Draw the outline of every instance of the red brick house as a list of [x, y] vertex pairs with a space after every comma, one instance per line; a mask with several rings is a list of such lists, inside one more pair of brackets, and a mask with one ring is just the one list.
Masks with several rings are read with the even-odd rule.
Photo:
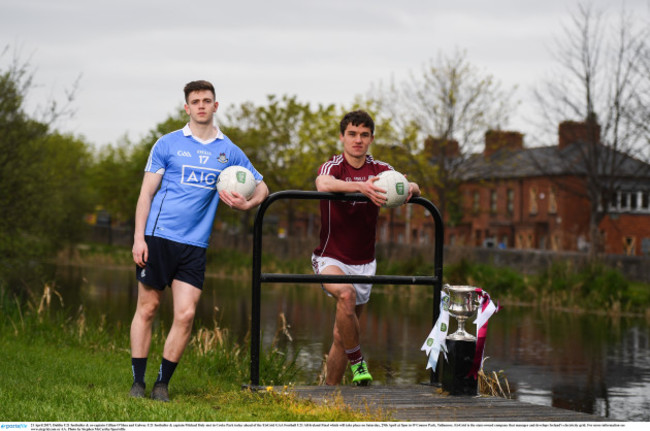
[[[587, 131], [585, 123], [565, 122], [559, 125], [559, 145], [525, 149], [523, 145], [523, 135], [516, 132], [490, 131], [486, 133], [484, 153], [472, 156], [463, 162], [459, 188], [463, 213], [462, 220], [454, 226], [446, 226], [446, 244], [566, 251], [583, 251], [588, 249], [591, 241], [589, 237], [590, 203], [586, 196], [583, 170], [577, 165], [571, 166], [565, 161], [575, 159]], [[616, 184], [616, 192], [612, 192], [608, 213], [599, 224], [604, 254], [650, 255], [650, 165], [619, 154], [622, 166], [612, 184]]]

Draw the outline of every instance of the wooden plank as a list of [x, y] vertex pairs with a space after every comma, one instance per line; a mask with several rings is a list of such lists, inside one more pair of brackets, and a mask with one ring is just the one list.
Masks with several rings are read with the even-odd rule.
[[610, 421], [606, 418], [574, 411], [527, 403], [503, 398], [483, 396], [452, 396], [443, 394], [436, 386], [422, 385], [394, 386], [373, 385], [366, 387], [344, 386], [299, 386], [286, 389], [279, 387], [273, 389], [277, 392], [287, 391], [301, 398], [312, 400], [316, 403], [333, 402], [339, 397], [349, 406], [360, 411], [375, 411], [379, 409], [388, 414], [388, 418], [397, 421], [426, 422], [594, 422]]

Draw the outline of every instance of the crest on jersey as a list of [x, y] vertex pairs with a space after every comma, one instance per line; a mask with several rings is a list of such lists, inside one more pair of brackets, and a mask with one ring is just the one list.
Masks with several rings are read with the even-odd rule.
[[228, 162], [228, 158], [227, 158], [225, 153], [220, 153], [217, 159], [217, 161], [222, 163], [226, 163]]

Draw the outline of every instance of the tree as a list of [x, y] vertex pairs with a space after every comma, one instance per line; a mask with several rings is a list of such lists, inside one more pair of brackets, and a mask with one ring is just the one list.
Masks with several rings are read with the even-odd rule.
[[[271, 191], [313, 189], [318, 166], [337, 151], [340, 117], [335, 107], [331, 105], [312, 108], [310, 104], [299, 102], [295, 96], [286, 96], [278, 97], [269, 95], [265, 106], [256, 106], [251, 103], [245, 103], [229, 111], [224, 128], [230, 128], [228, 133], [232, 140], [244, 150], [258, 170], [264, 175], [264, 179]], [[304, 202], [292, 200], [278, 202], [278, 206], [284, 210], [288, 223], [289, 235], [294, 226], [293, 220], [297, 210], [309, 208]], [[247, 212], [243, 217], [250, 217]]]
[[[648, 165], [638, 161], [648, 158], [644, 151], [649, 141], [648, 127], [650, 100], [648, 66], [648, 27], [638, 24], [635, 18], [622, 11], [616, 24], [605, 21], [603, 13], [594, 11], [591, 5], [579, 5], [557, 44], [557, 56], [558, 70], [535, 91], [542, 125], [553, 129], [564, 120], [577, 120], [586, 126], [585, 132], [573, 148], [572, 157], [565, 157], [563, 170], [572, 173], [582, 179], [576, 188], [565, 182], [559, 185], [565, 190], [589, 201], [590, 209], [589, 231], [592, 244], [591, 252], [599, 252], [599, 224], [607, 214], [616, 194], [630, 188], [640, 177], [644, 182], [649, 179]], [[538, 167], [543, 174], [550, 168], [539, 162]]]
[[[77, 240], [83, 229], [83, 215], [87, 208], [87, 188], [86, 173], [91, 160], [87, 144], [70, 136], [51, 131], [51, 124], [31, 118], [24, 110], [25, 98], [32, 84], [28, 66], [15, 61], [5, 70], [0, 70], [0, 263], [0, 280], [7, 281], [17, 275], [20, 279], [36, 273], [33, 267], [27, 270], [27, 266]], [[49, 121], [54, 121], [61, 113], [54, 104], [47, 110]]]
[[380, 120], [388, 121], [396, 132], [394, 145], [404, 148], [405, 164], [412, 178], [435, 194], [437, 205], [443, 215], [453, 213], [458, 204], [456, 193], [460, 164], [482, 141], [484, 132], [490, 128], [499, 129], [506, 124], [513, 105], [511, 101], [515, 89], [504, 91], [494, 77], [481, 71], [470, 63], [463, 52], [458, 52], [448, 57], [441, 55], [424, 68], [421, 76], [411, 75], [410, 79], [398, 84], [392, 84], [386, 90], [379, 86], [376, 98], [379, 102]]

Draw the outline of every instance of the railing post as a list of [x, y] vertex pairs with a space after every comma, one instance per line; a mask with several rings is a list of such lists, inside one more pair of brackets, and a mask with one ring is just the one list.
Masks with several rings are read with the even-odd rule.
[[251, 363], [250, 368], [251, 380], [250, 384], [254, 388], [259, 386], [259, 365], [261, 345], [261, 273], [263, 218], [266, 211], [269, 206], [275, 199], [273, 194], [266, 198], [260, 205], [256, 214], [254, 225], [253, 245], [252, 278], [252, 298], [251, 302], [252, 306], [251, 325]]

